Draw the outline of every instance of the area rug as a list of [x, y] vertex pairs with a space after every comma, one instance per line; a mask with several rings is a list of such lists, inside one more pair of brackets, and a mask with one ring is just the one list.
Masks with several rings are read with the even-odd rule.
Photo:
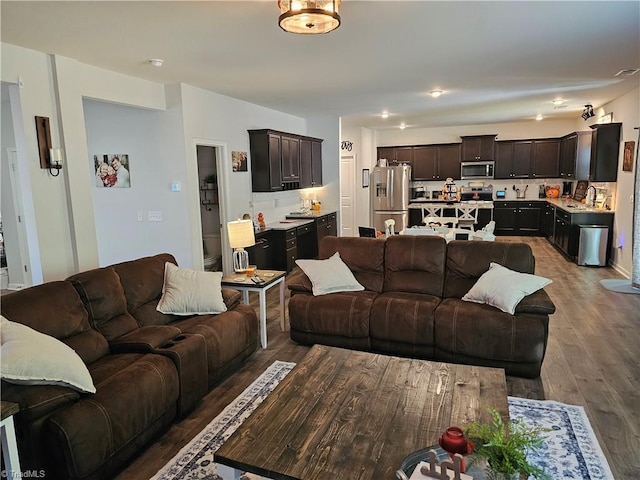
[[[610, 480], [614, 478], [596, 438], [583, 408], [552, 401], [539, 401], [512, 397], [508, 397], [509, 411], [512, 419], [522, 418], [528, 425], [548, 429], [543, 447], [536, 452], [529, 455], [530, 462], [544, 469], [552, 480]], [[151, 480], [223, 480], [217, 473], [212, 455], [291, 370], [296, 364], [276, 361], [201, 432], [155, 475]], [[255, 480], [263, 478], [250, 474], [244, 474], [240, 480]]]

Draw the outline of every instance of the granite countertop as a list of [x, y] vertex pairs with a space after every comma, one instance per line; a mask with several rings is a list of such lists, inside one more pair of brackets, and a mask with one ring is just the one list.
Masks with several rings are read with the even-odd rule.
[[569, 213], [591, 213], [612, 214], [615, 212], [612, 210], [608, 210], [604, 208], [598, 208], [590, 206], [585, 205], [578, 201], [572, 199], [558, 198], [546, 198], [547, 202]]
[[312, 219], [328, 215], [332, 213], [337, 213], [334, 211], [312, 210], [304, 212], [292, 212], [284, 216], [288, 219], [305, 219], [310, 218]]
[[418, 209], [427, 206], [436, 206], [440, 207], [442, 206], [451, 208], [457, 205], [475, 205], [479, 208], [493, 208], [493, 201], [487, 200], [481, 200], [459, 201], [431, 201], [427, 200], [422, 202], [413, 202], [409, 204], [409, 209]]
[[278, 230], [287, 230], [298, 227], [311, 224], [315, 221], [311, 218], [305, 218], [303, 219], [298, 219], [282, 220], [275, 222], [267, 223], [266, 226], [267, 229]]

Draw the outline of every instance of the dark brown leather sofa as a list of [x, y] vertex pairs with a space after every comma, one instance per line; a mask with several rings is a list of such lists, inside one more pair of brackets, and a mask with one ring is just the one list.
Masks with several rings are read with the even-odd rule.
[[208, 390], [235, 369], [258, 348], [258, 320], [253, 308], [240, 303], [241, 293], [223, 288], [223, 298], [229, 311], [216, 315], [198, 315], [191, 317], [164, 315], [154, 310], [162, 293], [165, 262], [177, 263], [172, 255], [161, 254], [73, 275], [67, 280], [47, 283], [3, 296], [1, 308], [4, 317], [61, 340], [76, 351], [87, 366], [97, 391], [93, 394], [82, 394], [68, 387], [43, 385], [31, 386], [2, 382], [2, 400], [17, 403], [21, 409], [14, 417], [22, 470], [44, 471], [46, 478], [75, 479], [108, 479], [177, 418], [191, 410]]
[[513, 316], [489, 305], [468, 302], [461, 299], [493, 262], [522, 273], [534, 273], [535, 261], [530, 247], [523, 243], [468, 241], [453, 241], [448, 244], [438, 236], [398, 236], [385, 239], [326, 237], [321, 241], [319, 258], [325, 259], [338, 252], [365, 291], [335, 293], [313, 297], [309, 278], [299, 269], [287, 281], [291, 296], [288, 307], [291, 339], [302, 344], [321, 344], [454, 363], [460, 363], [503, 368], [507, 375], [535, 378], [539, 376], [546, 349], [548, 334], [548, 316], [556, 310], [554, 305], [543, 289], [524, 298], [518, 305]]

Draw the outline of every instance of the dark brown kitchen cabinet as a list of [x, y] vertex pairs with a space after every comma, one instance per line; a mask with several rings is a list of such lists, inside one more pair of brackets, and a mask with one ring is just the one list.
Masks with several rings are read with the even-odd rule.
[[282, 181], [288, 183], [299, 182], [300, 178], [300, 139], [283, 135], [281, 137], [282, 173]]
[[413, 146], [398, 146], [396, 147], [379, 147], [377, 150], [377, 159], [386, 159], [388, 165], [399, 163], [406, 163], [411, 165], [413, 161]]
[[[322, 160], [321, 153], [321, 139], [320, 139], [266, 129], [264, 130], [249, 130], [251, 159], [252, 191], [257, 192], [267, 192], [305, 188], [311, 186], [321, 185]], [[301, 178], [304, 174], [304, 181], [309, 183], [303, 183]]]
[[492, 135], [466, 136], [461, 137], [462, 141], [462, 161], [494, 160], [495, 150], [495, 139], [498, 134]]
[[306, 188], [320, 186], [322, 185], [322, 140], [309, 138], [300, 140], [300, 188]]
[[540, 225], [542, 234], [548, 238], [551, 239], [554, 233], [555, 211], [555, 207], [549, 203], [545, 203], [541, 210], [541, 221]]
[[617, 181], [621, 128], [622, 123], [611, 123], [609, 124], [599, 124], [591, 125], [592, 130], [591, 148], [588, 180], [591, 182], [613, 182]]
[[249, 131], [250, 139], [252, 190], [256, 192], [263, 192], [280, 191], [284, 189], [281, 167], [281, 144], [282, 138], [280, 133], [263, 130], [257, 130], [255, 131]]
[[412, 179], [417, 180], [444, 180], [447, 178], [460, 179], [460, 144], [443, 144], [439, 145], [431, 145], [417, 146], [413, 147]]
[[272, 230], [255, 233], [255, 245], [246, 248], [249, 256], [249, 260], [250, 264], [256, 265], [258, 269], [275, 269], [274, 257], [273, 234]]
[[504, 141], [496, 142], [496, 149], [494, 177], [498, 179], [528, 178], [531, 170], [532, 141], [528, 140], [516, 141]]
[[541, 223], [542, 211], [546, 203], [541, 201], [494, 201], [493, 218], [496, 223], [494, 231], [496, 235], [539, 235], [541, 232]]
[[560, 159], [560, 168], [559, 170], [560, 178], [572, 180], [577, 178], [576, 172], [578, 164], [585, 166], [585, 175], [588, 176], [588, 170], [591, 148], [591, 131], [582, 131], [578, 132], [574, 132], [566, 136], [561, 139]]
[[295, 266], [295, 261], [298, 257], [297, 252], [297, 235], [296, 228], [293, 227], [287, 230], [273, 230], [272, 236], [273, 240], [273, 251], [274, 269], [279, 270], [283, 270], [289, 273]]
[[326, 236], [337, 236], [337, 216], [335, 212], [316, 218], [317, 241], [319, 246], [321, 240]]
[[560, 139], [535, 139], [532, 143], [531, 178], [557, 178], [559, 175], [560, 151]]
[[606, 263], [609, 263], [611, 255], [611, 245], [613, 241], [613, 228], [614, 212], [608, 212], [599, 213], [589, 212], [571, 213], [559, 207], [555, 207], [554, 230], [549, 240], [554, 246], [572, 260], [576, 259], [578, 255], [581, 229], [579, 225], [602, 225], [608, 227], [607, 248]]

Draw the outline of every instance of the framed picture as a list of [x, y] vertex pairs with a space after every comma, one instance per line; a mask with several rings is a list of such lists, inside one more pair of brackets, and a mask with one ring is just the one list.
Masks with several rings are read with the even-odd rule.
[[582, 180], [577, 182], [576, 188], [573, 196], [573, 200], [580, 201], [586, 197], [586, 191], [588, 186], [588, 182]]
[[624, 143], [623, 166], [622, 171], [632, 172], [633, 168], [635, 141], [628, 141]]
[[612, 112], [607, 114], [600, 117], [599, 118], [597, 123], [600, 124], [605, 124], [612, 123], [613, 121], [613, 116]]
[[248, 171], [247, 158], [247, 152], [236, 151], [232, 151], [232, 172], [244, 172]]
[[369, 186], [369, 169], [363, 169], [362, 172], [362, 187], [364, 188], [368, 188]]
[[109, 188], [113, 187], [120, 188], [131, 188], [130, 175], [130, 167], [128, 154], [103, 154], [93, 156], [95, 176], [95, 186], [101, 188]]

